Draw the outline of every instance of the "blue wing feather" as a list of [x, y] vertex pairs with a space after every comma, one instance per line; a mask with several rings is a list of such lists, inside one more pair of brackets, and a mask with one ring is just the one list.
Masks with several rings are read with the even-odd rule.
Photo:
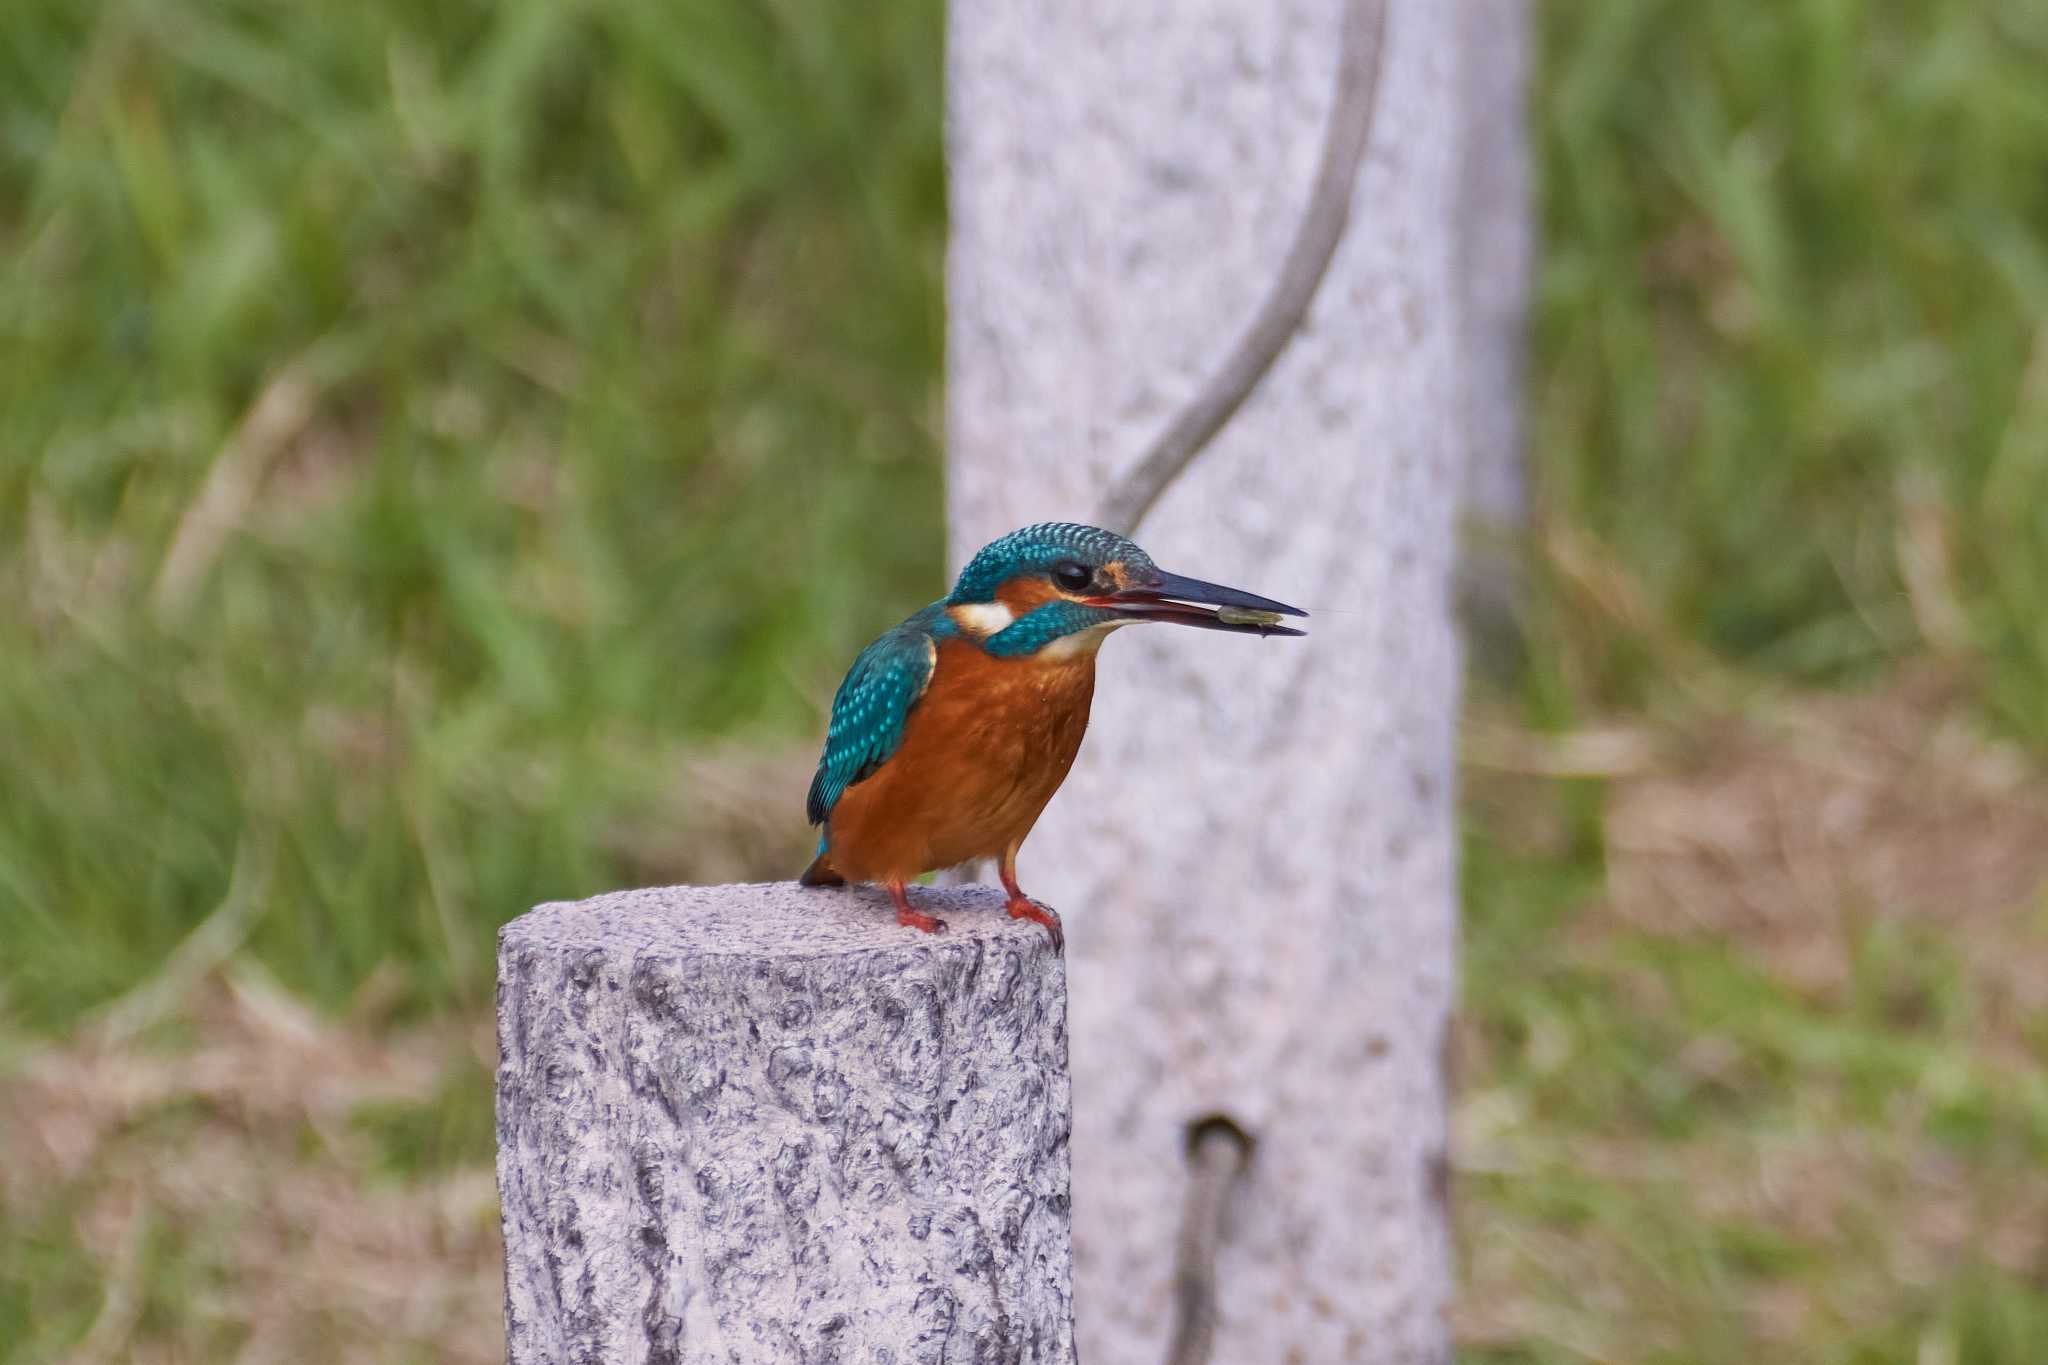
[[822, 824], [846, 789], [871, 775], [900, 747], [909, 715], [930, 682], [936, 659], [937, 640], [953, 624], [936, 603], [872, 642], [856, 659], [835, 695], [825, 748], [808, 794], [807, 813], [811, 824]]

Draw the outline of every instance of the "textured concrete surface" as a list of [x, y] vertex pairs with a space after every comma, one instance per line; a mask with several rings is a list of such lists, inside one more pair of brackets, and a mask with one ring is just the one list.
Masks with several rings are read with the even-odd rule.
[[904, 1364], [969, 1362], [1064, 1365], [1074, 1359], [1070, 1291], [1067, 1038], [1064, 970], [1038, 926], [1006, 917], [1001, 893], [976, 888], [912, 894], [952, 926], [940, 937], [897, 926], [881, 892], [802, 889], [784, 884], [634, 891], [538, 908], [502, 929], [499, 947], [498, 1163], [506, 1245], [509, 1354], [512, 1362]]
[[[1219, 1264], [1219, 1361], [1438, 1361], [1448, 1357], [1443, 1044], [1455, 977], [1454, 750], [1461, 667], [1449, 593], [1473, 401], [1503, 401], [1473, 388], [1467, 311], [1491, 292], [1461, 288], [1461, 271], [1479, 269], [1460, 230], [1468, 124], [1464, 3], [1395, 0], [1388, 18], [1379, 107], [1348, 230], [1304, 327], [1260, 388], [1135, 535], [1165, 568], [1252, 589], [1310, 609], [1309, 639], [1267, 641], [1154, 625], [1121, 631], [1103, 647], [1091, 730], [1074, 771], [1021, 854], [1021, 883], [1065, 914], [1073, 980], [1076, 1305], [1088, 1365], [1154, 1363], [1169, 1339], [1172, 1253], [1186, 1182], [1182, 1125], [1212, 1108], [1236, 1114], [1261, 1140], [1251, 1173], [1229, 1212]], [[1088, 520], [1105, 490], [1214, 367], [1263, 296], [1307, 198], [1332, 90], [1340, 9], [1335, 0], [954, 1], [949, 27], [948, 504], [956, 558], [1009, 528], [1046, 518]]]

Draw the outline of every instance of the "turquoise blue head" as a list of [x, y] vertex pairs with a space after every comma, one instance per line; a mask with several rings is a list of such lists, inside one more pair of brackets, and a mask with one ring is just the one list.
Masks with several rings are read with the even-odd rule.
[[1305, 632], [1278, 623], [1281, 616], [1305, 617], [1300, 609], [1240, 590], [1167, 572], [1131, 540], [1107, 530], [1077, 523], [1040, 523], [1011, 533], [983, 547], [964, 568], [945, 604], [949, 614], [993, 655], [1030, 655], [1058, 642], [1095, 641], [1117, 626], [1141, 622], [1166, 622], [1241, 633], [1299, 636]]

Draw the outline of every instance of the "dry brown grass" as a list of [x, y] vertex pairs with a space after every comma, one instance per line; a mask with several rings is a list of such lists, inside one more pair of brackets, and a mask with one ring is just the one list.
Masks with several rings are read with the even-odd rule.
[[608, 850], [637, 885], [714, 884], [771, 877], [794, 877], [811, 860], [816, 834], [801, 819], [802, 799], [818, 759], [814, 745], [760, 749], [733, 746], [690, 753], [677, 762], [669, 799], [657, 805], [644, 820], [611, 830]]
[[[1544, 1138], [1490, 1131], [1492, 1098], [1484, 1094], [1459, 1112], [1458, 1136], [1466, 1164], [1505, 1180], [1608, 1190], [1605, 1202], [1632, 1205], [1631, 1216], [1669, 1219], [1657, 1232], [1708, 1243], [1714, 1229], [1736, 1228], [1776, 1249], [1789, 1268], [1725, 1285], [1724, 1329], [1789, 1359], [1895, 1316], [1905, 1294], [1933, 1290], [1964, 1268], [1985, 1263], [2026, 1278], [2048, 1265], [2048, 1186], [2013, 1172], [1989, 1180], [1925, 1135], [1916, 1113], [1901, 1112], [1888, 1131], [1860, 1129], [1850, 1116], [1772, 1141], [1737, 1140], [1724, 1133], [1676, 1143], [1645, 1136]], [[1454, 1320], [1459, 1339], [1469, 1345], [1507, 1345], [1532, 1338], [1559, 1343], [1594, 1360], [1636, 1359], [1648, 1350], [1679, 1350], [1699, 1325], [1702, 1307], [1673, 1289], [1666, 1264], [1611, 1224], [1520, 1217], [1468, 1202], [1461, 1213], [1464, 1286]]]
[[1608, 863], [1607, 912], [1628, 926], [1670, 936], [1706, 936], [1739, 945], [1787, 985], [1819, 999], [1839, 1000], [1851, 980], [1851, 942], [1872, 920], [1903, 919], [1931, 925], [1966, 959], [1990, 1042], [2019, 1060], [2030, 1056], [2024, 1026], [2048, 1008], [2048, 936], [2041, 933], [2042, 889], [2048, 886], [2048, 779], [2018, 749], [1989, 739], [1971, 719], [1945, 674], [1929, 670], [1868, 695], [1823, 694], [1780, 701], [1759, 716], [1713, 721], [1686, 737], [1672, 761], [1615, 783], [1604, 820]]
[[[492, 1172], [482, 1166], [402, 1182], [378, 1171], [371, 1142], [353, 1119], [366, 1104], [427, 1100], [451, 1065], [475, 1065], [475, 1031], [456, 1027], [390, 1032], [362, 1022], [321, 1021], [253, 976], [210, 979], [178, 1023], [184, 1038], [116, 1041], [100, 1034], [31, 1052], [0, 1096], [0, 1196], [11, 1220], [31, 1221], [54, 1206], [71, 1209], [76, 1239], [97, 1264], [105, 1287], [95, 1322], [72, 1359], [81, 1362], [343, 1362], [419, 1358], [458, 1363], [502, 1360], [500, 1249]], [[178, 1302], [163, 1305], [164, 1282], [177, 1285]]]
[[[1886, 1344], [1922, 1359], [1956, 1359], [1956, 1340], [1937, 1320], [1960, 1278], [1983, 1270], [2048, 1284], [2048, 1191], [2026, 1151], [2025, 1095], [2039, 1093], [2048, 983], [2048, 772], [1978, 726], [1952, 673], [1930, 667], [1870, 693], [1781, 697], [1664, 726], [1541, 737], [1484, 717], [1468, 731], [1468, 805], [1495, 838], [1540, 858], [1558, 856], [1573, 832], [1553, 778], [1598, 778], [1606, 887], [1567, 918], [1560, 941], [1517, 969], [1610, 986], [1625, 1003], [1598, 1023], [1676, 1040], [1651, 1063], [1671, 1090], [1698, 1093], [1675, 1135], [1626, 1116], [1560, 1119], [1557, 1092], [1619, 1056], [1611, 1038], [1587, 1034], [1553, 994], [1520, 1020], [1528, 1037], [1508, 1046], [1464, 1024], [1456, 1126], [1465, 1286], [1454, 1321], [1467, 1346], [1551, 1358], [1809, 1359], [1920, 1317], [1925, 1336]], [[1811, 1036], [1774, 1052], [1725, 1017], [1706, 1027], [1652, 962], [1690, 961], [1697, 950], [1731, 953], [1781, 989]], [[1977, 1150], [1944, 1134], [1935, 1114], [1947, 1090], [1964, 1095], [2006, 1133]], [[1951, 983], [1947, 1015], [1920, 994], [1929, 975]], [[1870, 943], [1889, 934], [1905, 958], [1871, 966]], [[1922, 971], [1921, 953], [1942, 955], [1940, 973]], [[1827, 1060], [1847, 1047], [1884, 1058]]]

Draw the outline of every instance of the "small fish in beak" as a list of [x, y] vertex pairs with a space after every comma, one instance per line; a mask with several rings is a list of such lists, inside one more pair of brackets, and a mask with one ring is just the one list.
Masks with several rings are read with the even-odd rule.
[[1283, 617], [1305, 618], [1308, 614], [1301, 609], [1245, 591], [1153, 569], [1142, 580], [1116, 592], [1089, 599], [1090, 604], [1109, 608], [1134, 621], [1154, 620], [1241, 633], [1300, 637], [1306, 632], [1280, 624]]

